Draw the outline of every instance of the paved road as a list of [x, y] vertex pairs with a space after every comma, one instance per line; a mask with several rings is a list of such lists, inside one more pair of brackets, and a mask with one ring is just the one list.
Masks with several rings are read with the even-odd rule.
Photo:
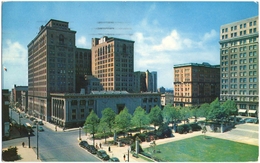
[[[102, 161], [95, 156], [89, 153], [85, 150], [79, 147], [77, 137], [78, 139], [78, 131], [58, 132], [56, 132], [50, 129], [43, 125], [44, 130], [43, 132], [39, 132], [38, 142], [39, 152], [39, 157], [41, 161], [48, 162], [72, 162], [76, 161], [81, 162], [99, 162]], [[22, 137], [24, 138], [19, 138], [2, 142], [2, 148], [6, 148], [10, 146], [21, 146], [21, 143], [24, 142], [28, 145], [28, 137]], [[34, 131], [30, 138], [30, 143], [32, 148], [34, 149], [35, 153], [31, 154], [34, 158], [37, 153], [37, 133], [35, 128]], [[21, 122], [22, 124], [28, 122], [33, 123], [29, 119], [23, 118], [22, 117]], [[15, 120], [18, 120], [18, 113], [17, 113], [13, 111], [12, 115]]]

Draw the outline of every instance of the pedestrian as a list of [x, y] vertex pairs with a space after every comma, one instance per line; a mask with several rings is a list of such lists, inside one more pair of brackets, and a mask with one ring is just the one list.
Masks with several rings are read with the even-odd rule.
[[125, 157], [127, 156], [123, 155], [124, 160], [125, 162]]
[[108, 150], [110, 153], [111, 151], [111, 149], [109, 145]]
[[98, 144], [96, 142], [96, 149], [98, 149]]
[[99, 145], [101, 150], [102, 146], [101, 143]]
[[23, 141], [22, 144], [23, 148], [25, 144]]

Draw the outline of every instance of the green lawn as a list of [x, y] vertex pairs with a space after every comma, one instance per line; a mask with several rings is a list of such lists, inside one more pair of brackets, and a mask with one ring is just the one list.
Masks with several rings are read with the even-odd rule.
[[[239, 162], [258, 161], [258, 152], [259, 154], [258, 146], [250, 145], [217, 138], [207, 136], [206, 139], [202, 136], [198, 136], [186, 139], [165, 144], [155, 146], [156, 150], [160, 150], [162, 152], [152, 155], [166, 162]], [[152, 150], [150, 147], [143, 150], [147, 152], [151, 152]]]

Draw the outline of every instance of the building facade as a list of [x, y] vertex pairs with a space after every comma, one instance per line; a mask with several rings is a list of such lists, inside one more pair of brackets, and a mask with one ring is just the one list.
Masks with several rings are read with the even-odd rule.
[[75, 35], [76, 31], [70, 30], [68, 22], [56, 20], [51, 19], [45, 26], [41, 26], [39, 32], [35, 38], [28, 44], [28, 113], [44, 120], [48, 121], [51, 115], [50, 108], [50, 93], [58, 92], [61, 93], [70, 93], [75, 92], [75, 52], [76, 48], [75, 43]]
[[216, 99], [219, 95], [219, 88], [220, 84], [219, 82], [220, 78], [220, 74], [219, 65], [211, 65], [207, 63], [203, 62], [202, 64], [195, 63], [191, 63], [174, 65], [174, 106], [192, 106], [196, 105], [198, 106], [204, 103], [210, 103]]
[[251, 116], [257, 116], [258, 112], [259, 99], [258, 95], [259, 89], [259, 56], [259, 38], [258, 33], [259, 29], [258, 24], [258, 16], [250, 18], [220, 26], [220, 31], [220, 71], [221, 77], [220, 96], [220, 100], [223, 102], [229, 99], [236, 101], [238, 110], [240, 115]]
[[151, 108], [157, 106], [161, 107], [160, 98], [161, 94], [157, 93], [129, 93], [125, 91], [93, 91], [89, 94], [81, 94], [59, 93], [55, 93], [51, 94], [52, 105], [51, 108], [52, 115], [51, 120], [55, 124], [67, 127], [71, 127], [80, 125], [84, 124], [86, 118], [92, 110], [100, 117], [102, 116], [102, 110], [107, 109], [105, 108], [110, 108], [114, 110], [116, 114], [120, 113], [126, 106], [130, 114], [133, 114], [136, 108], [140, 106], [148, 113], [150, 112]]
[[91, 75], [91, 51], [90, 49], [76, 48], [75, 57], [75, 73], [76, 77], [75, 78], [76, 92], [79, 93], [82, 88], [85, 89], [87, 89], [86, 84], [87, 86], [87, 76]]
[[134, 41], [121, 39], [117, 38], [110, 38], [105, 36], [101, 38], [92, 38], [92, 53], [91, 57], [92, 61], [92, 75], [99, 79], [100, 79], [101, 84], [106, 91], [124, 91], [133, 92], [133, 83], [134, 61]]

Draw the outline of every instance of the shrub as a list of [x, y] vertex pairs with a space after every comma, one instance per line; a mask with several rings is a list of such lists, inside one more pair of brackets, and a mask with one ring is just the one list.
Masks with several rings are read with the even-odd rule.
[[190, 126], [193, 132], [194, 131], [200, 131], [202, 129], [201, 126], [200, 127], [197, 123], [194, 123], [190, 124]]
[[134, 135], [133, 138], [135, 141], [137, 136], [143, 143], [145, 140], [145, 138], [148, 136], [144, 133], [140, 133], [142, 134], [138, 133]]
[[160, 138], [169, 137], [173, 136], [172, 135], [172, 131], [170, 127], [169, 128], [168, 124], [164, 124], [160, 125], [156, 133], [156, 136]]
[[[136, 143], [134, 141], [131, 145], [131, 150], [134, 151], [136, 150]], [[144, 152], [141, 146], [140, 145], [141, 144], [138, 144], [139, 146], [139, 153]]]
[[184, 127], [183, 126], [179, 126], [177, 127], [177, 131], [179, 134], [183, 134], [184, 132]]
[[17, 147], [10, 147], [6, 150], [3, 150], [2, 153], [2, 159], [5, 161], [11, 161], [18, 160], [18, 158]]

